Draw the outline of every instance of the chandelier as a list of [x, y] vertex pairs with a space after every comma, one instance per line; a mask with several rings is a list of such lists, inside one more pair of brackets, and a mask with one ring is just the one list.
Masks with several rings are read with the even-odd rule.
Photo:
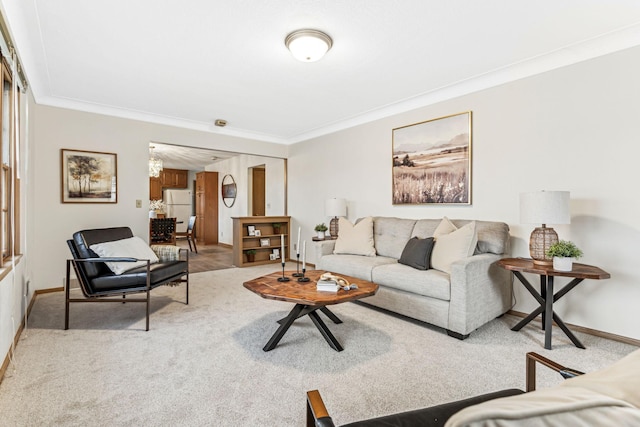
[[149, 176], [152, 177], [159, 177], [161, 170], [162, 172], [163, 166], [163, 161], [160, 159], [156, 158], [153, 151], [155, 147], [150, 145], [149, 171]]

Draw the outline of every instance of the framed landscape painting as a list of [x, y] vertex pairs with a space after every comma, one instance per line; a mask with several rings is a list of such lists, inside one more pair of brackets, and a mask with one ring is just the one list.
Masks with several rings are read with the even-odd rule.
[[117, 203], [117, 154], [109, 153], [61, 149], [61, 195], [62, 203]]
[[393, 204], [471, 204], [471, 111], [465, 112], [393, 129], [392, 136], [392, 193]]

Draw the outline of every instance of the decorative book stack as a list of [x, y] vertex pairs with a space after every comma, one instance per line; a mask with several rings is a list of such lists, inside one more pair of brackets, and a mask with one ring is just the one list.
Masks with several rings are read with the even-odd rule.
[[332, 280], [322, 280], [322, 279], [317, 281], [316, 290], [322, 292], [331, 292], [336, 293], [340, 288], [340, 287], [336, 281]]

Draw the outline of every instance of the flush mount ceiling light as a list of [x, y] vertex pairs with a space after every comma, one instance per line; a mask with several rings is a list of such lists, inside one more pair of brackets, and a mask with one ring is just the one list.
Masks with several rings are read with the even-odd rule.
[[318, 30], [308, 29], [302, 29], [290, 33], [285, 39], [285, 44], [297, 60], [304, 62], [314, 62], [322, 58], [325, 54], [332, 46], [332, 40], [330, 36], [325, 33]]

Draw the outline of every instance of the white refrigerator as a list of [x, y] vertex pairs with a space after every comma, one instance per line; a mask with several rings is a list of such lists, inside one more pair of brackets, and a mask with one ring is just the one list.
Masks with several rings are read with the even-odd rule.
[[166, 205], [166, 216], [170, 218], [175, 217], [178, 222], [183, 222], [176, 226], [176, 231], [182, 232], [186, 231], [189, 219], [189, 218], [193, 213], [193, 206], [192, 191], [188, 190], [168, 189], [163, 191], [163, 200]]

